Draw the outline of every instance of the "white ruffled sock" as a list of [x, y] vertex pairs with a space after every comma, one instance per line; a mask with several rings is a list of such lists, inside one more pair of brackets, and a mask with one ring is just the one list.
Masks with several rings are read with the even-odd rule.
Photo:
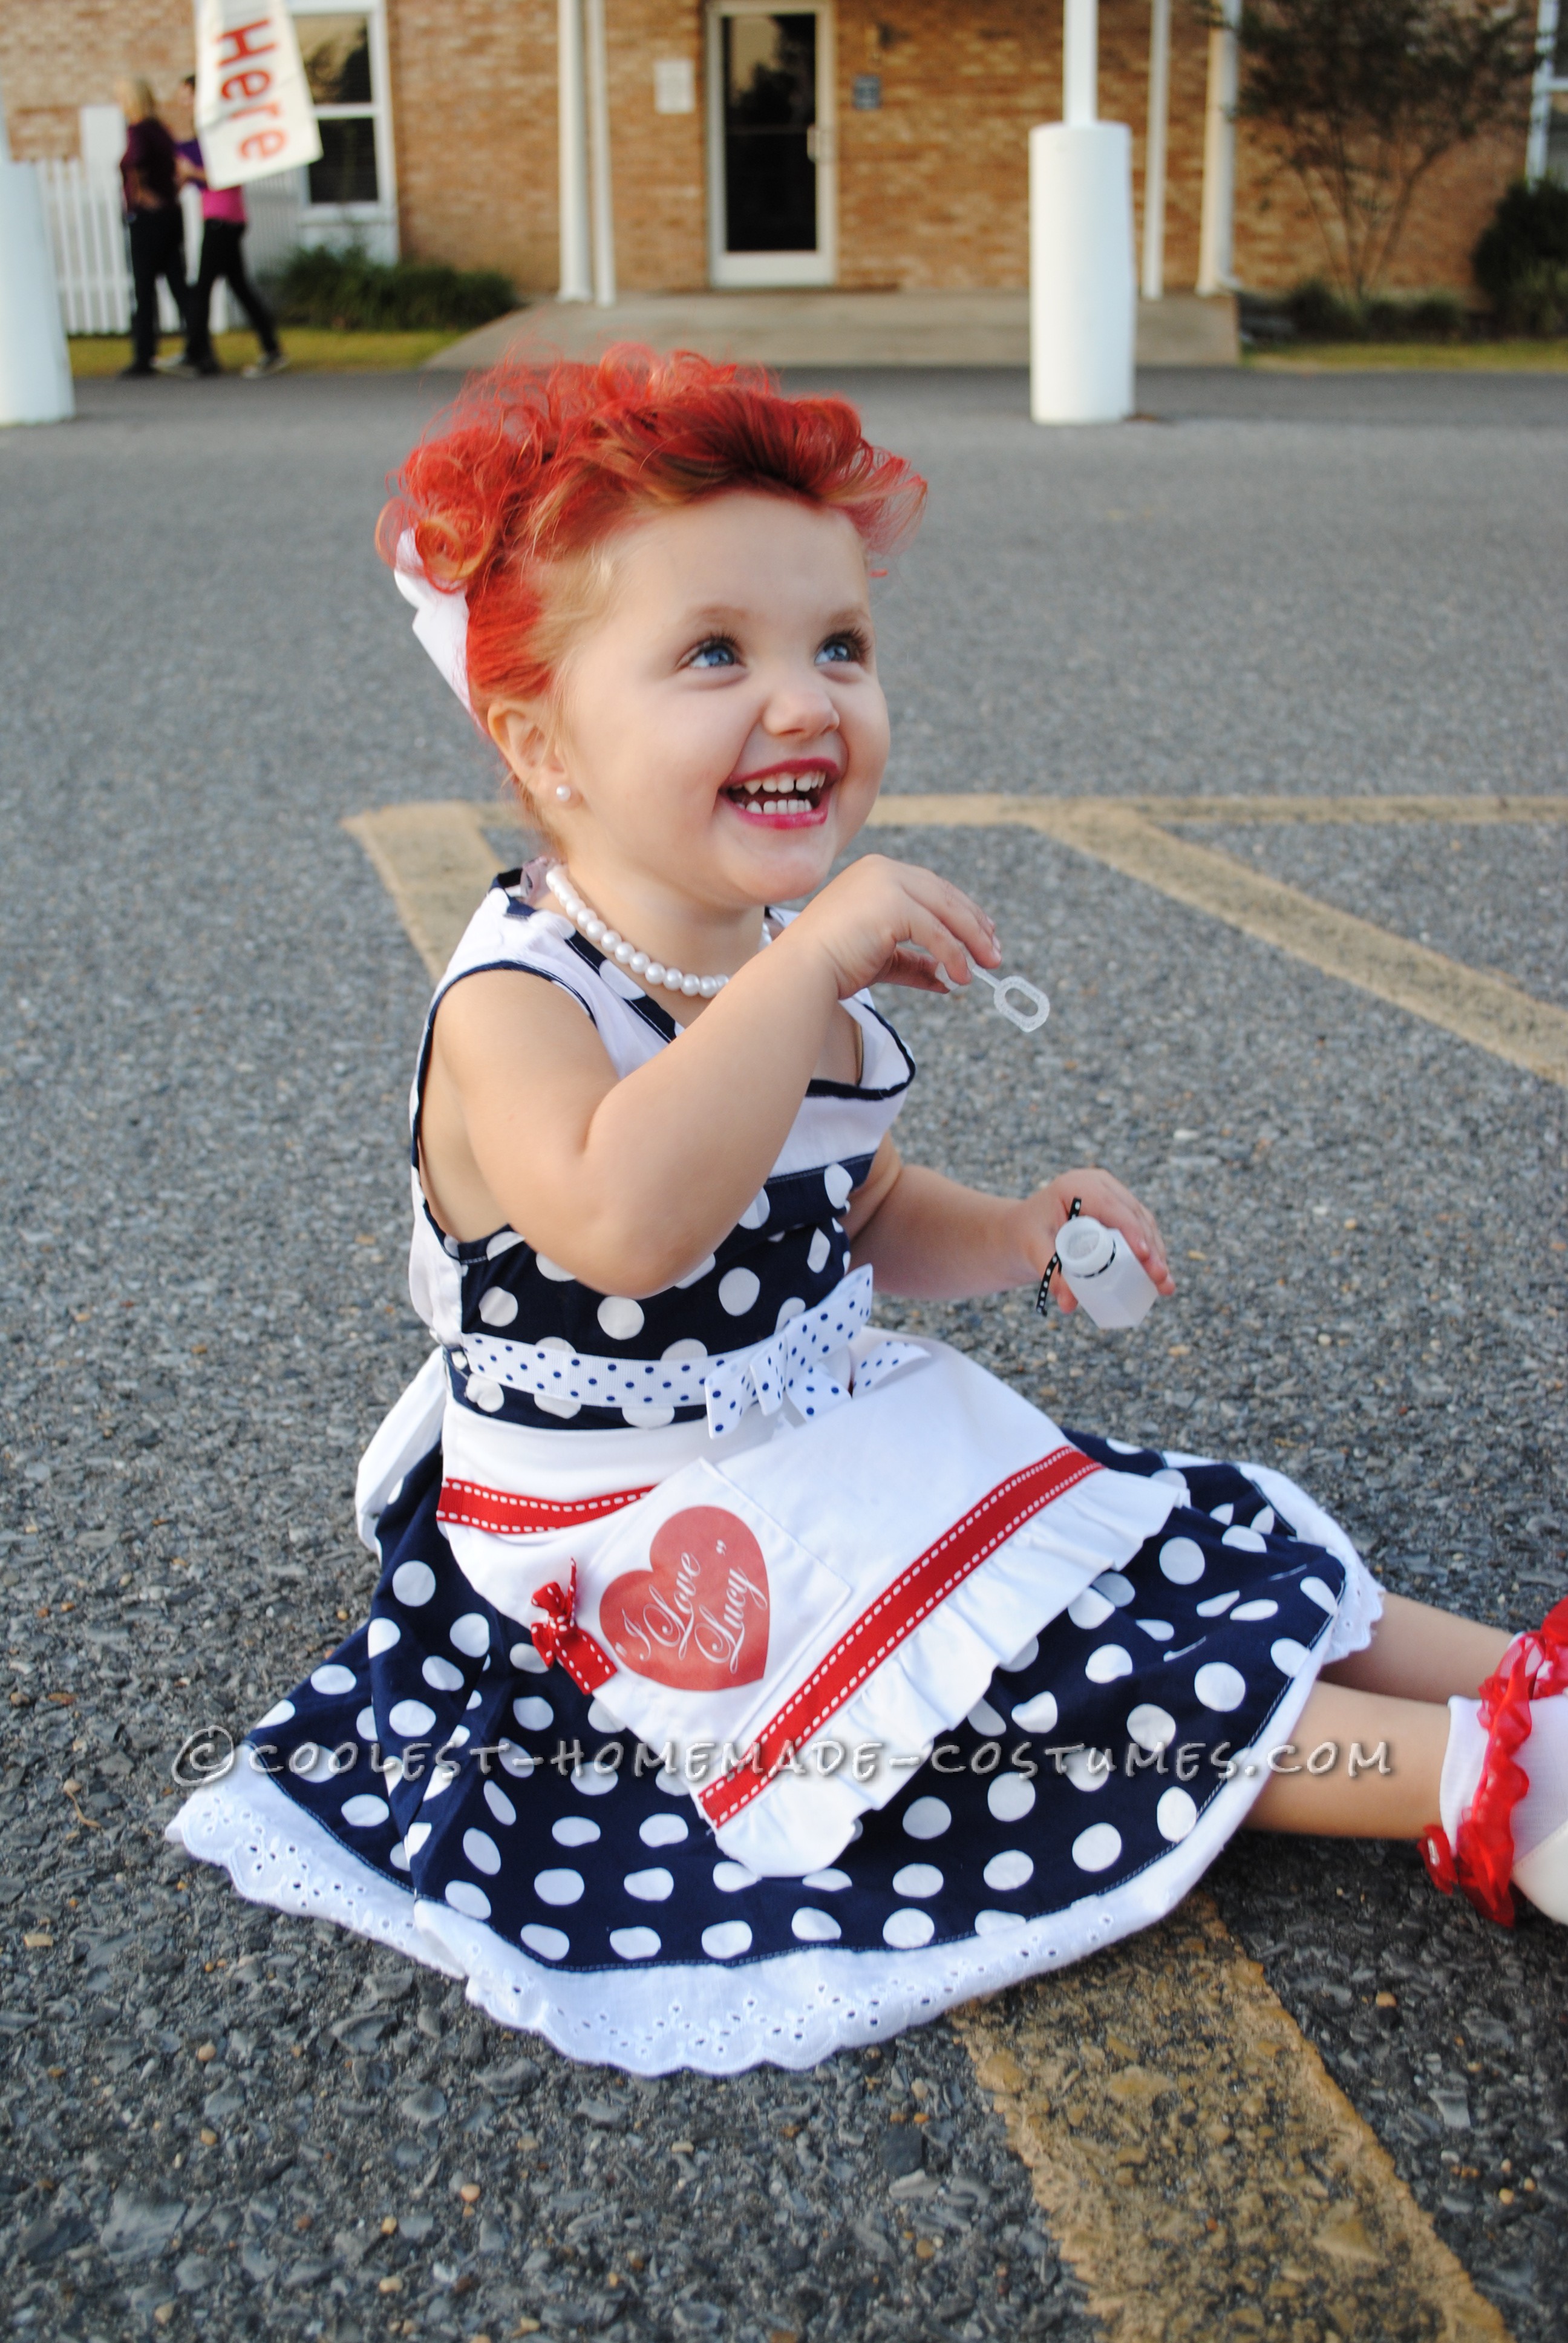
[[1487, 1733], [1480, 1723], [1478, 1701], [1456, 1695], [1448, 1702], [1451, 1722], [1440, 1781], [1439, 1807], [1441, 1823], [1452, 1848], [1457, 1845], [1460, 1826], [1480, 1784], [1487, 1744]]
[[[1512, 1819], [1516, 1861], [1523, 1858], [1568, 1819], [1568, 1694], [1556, 1694], [1532, 1704], [1532, 1731], [1516, 1754], [1516, 1760], [1529, 1778], [1529, 1789], [1513, 1811]], [[1451, 1845], [1456, 1845], [1459, 1826], [1480, 1785], [1488, 1737], [1479, 1720], [1479, 1703], [1456, 1696], [1449, 1701], [1451, 1728], [1441, 1776], [1439, 1803], [1441, 1822]]]

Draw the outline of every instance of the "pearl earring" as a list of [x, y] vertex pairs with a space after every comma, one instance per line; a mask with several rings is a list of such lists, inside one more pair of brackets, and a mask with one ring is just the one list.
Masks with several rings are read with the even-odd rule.
[[574, 793], [569, 784], [558, 784], [555, 789], [555, 796], [558, 801], [563, 804], [570, 802]]

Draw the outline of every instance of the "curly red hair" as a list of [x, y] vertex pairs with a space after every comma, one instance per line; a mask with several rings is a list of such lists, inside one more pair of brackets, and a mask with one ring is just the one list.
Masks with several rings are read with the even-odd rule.
[[788, 397], [766, 369], [623, 346], [594, 363], [559, 360], [547, 366], [502, 365], [475, 378], [404, 465], [377, 528], [377, 549], [393, 565], [407, 535], [432, 585], [467, 593], [468, 693], [480, 719], [495, 699], [535, 700], [548, 692], [564, 646], [561, 628], [548, 622], [575, 558], [594, 552], [628, 522], [731, 490], [763, 491], [845, 513], [871, 553], [886, 553], [912, 535], [924, 503], [925, 482], [906, 461], [869, 443], [855, 408], [839, 397]]

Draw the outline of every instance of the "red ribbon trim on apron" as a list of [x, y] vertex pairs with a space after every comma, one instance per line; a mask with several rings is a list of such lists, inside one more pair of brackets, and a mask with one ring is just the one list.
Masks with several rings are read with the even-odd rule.
[[441, 1524], [471, 1527], [504, 1535], [571, 1528], [609, 1516], [649, 1493], [649, 1488], [631, 1488], [578, 1500], [553, 1500], [500, 1491], [461, 1479], [450, 1479], [443, 1482], [436, 1516]]
[[1101, 1468], [1077, 1450], [1065, 1446], [1018, 1472], [991, 1491], [913, 1563], [867, 1610], [760, 1733], [734, 1769], [699, 1795], [697, 1802], [716, 1830], [729, 1821], [766, 1787], [798, 1745], [807, 1744], [926, 1617], [1030, 1518]]
[[547, 1613], [546, 1619], [533, 1623], [530, 1630], [534, 1645], [546, 1665], [559, 1664], [586, 1694], [592, 1695], [617, 1673], [617, 1665], [591, 1634], [576, 1624], [577, 1564], [573, 1560], [565, 1589], [553, 1580], [536, 1590], [530, 1599], [534, 1605]]

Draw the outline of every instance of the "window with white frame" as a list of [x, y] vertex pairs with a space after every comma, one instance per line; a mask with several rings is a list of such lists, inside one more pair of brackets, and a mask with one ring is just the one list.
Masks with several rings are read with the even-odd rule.
[[329, 218], [351, 226], [393, 226], [396, 218], [396, 186], [388, 97], [384, 0], [362, 0], [358, 7], [335, 8], [317, 6], [313, 0], [292, 0], [295, 23], [322, 146], [321, 159], [307, 167], [304, 195], [307, 212], [325, 224]]

